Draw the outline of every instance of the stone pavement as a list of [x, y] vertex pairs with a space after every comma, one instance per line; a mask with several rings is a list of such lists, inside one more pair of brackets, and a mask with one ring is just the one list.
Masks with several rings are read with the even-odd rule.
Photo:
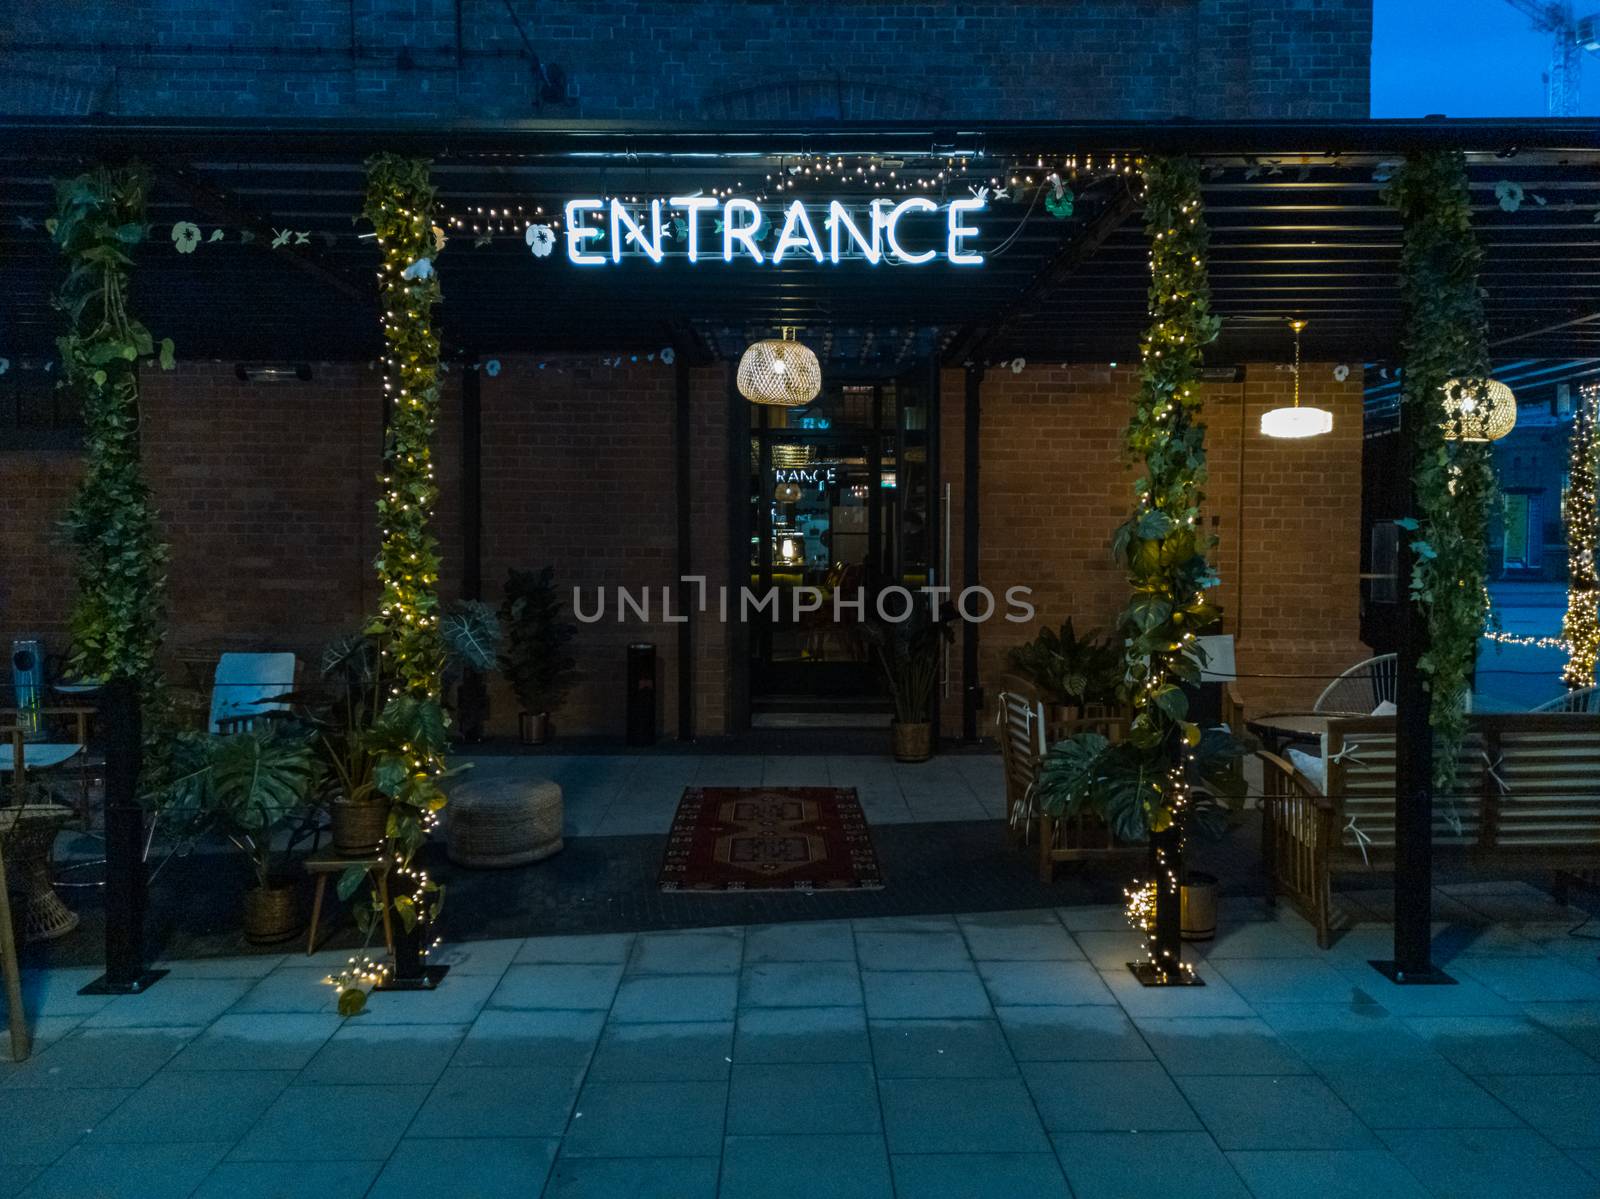
[[1205, 989], [1142, 990], [1122, 967], [1136, 941], [1114, 908], [1098, 907], [473, 942], [446, 950], [455, 967], [437, 993], [373, 995], [368, 1014], [345, 1022], [334, 1014], [322, 963], [295, 955], [183, 962], [149, 994], [111, 999], [78, 997], [91, 968], [34, 973], [27, 988], [41, 1043], [32, 1061], [0, 1064], [0, 1195], [86, 1197], [416, 1196], [689, 1199], [1183, 1196], [1187, 1197], [1600, 1195], [1600, 945], [1570, 932], [1585, 917], [1523, 882], [1449, 887], [1454, 908], [1475, 923], [1440, 925], [1436, 944], [1459, 986], [1396, 989], [1365, 964], [1388, 949], [1387, 927], [1361, 924], [1324, 953], [1296, 915], [1265, 919], [1258, 900], [1224, 900], [1221, 937], [1201, 952]]

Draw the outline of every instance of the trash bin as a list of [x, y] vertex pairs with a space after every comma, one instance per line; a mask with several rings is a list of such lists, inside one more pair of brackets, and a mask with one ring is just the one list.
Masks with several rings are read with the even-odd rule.
[[36, 639], [20, 639], [13, 642], [11, 663], [13, 700], [10, 706], [17, 709], [16, 723], [30, 739], [42, 733], [42, 716], [44, 681], [44, 654], [42, 642]]
[[632, 746], [647, 746], [655, 743], [657, 726], [656, 684], [656, 647], [650, 643], [634, 643], [627, 646], [627, 745]]

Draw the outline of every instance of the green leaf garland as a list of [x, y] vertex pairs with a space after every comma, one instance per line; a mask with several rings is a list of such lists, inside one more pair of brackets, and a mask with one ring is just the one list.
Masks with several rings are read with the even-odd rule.
[[1384, 189], [1384, 198], [1400, 215], [1404, 228], [1400, 284], [1406, 317], [1401, 395], [1412, 433], [1418, 525], [1409, 594], [1425, 611], [1429, 645], [1419, 662], [1430, 696], [1430, 723], [1436, 735], [1433, 782], [1442, 791], [1453, 787], [1459, 747], [1465, 736], [1471, 676], [1487, 613], [1487, 533], [1499, 497], [1490, 445], [1447, 438], [1443, 388], [1450, 379], [1487, 380], [1489, 375], [1486, 323], [1478, 275], [1483, 255], [1471, 228], [1471, 207], [1464, 156], [1457, 151], [1433, 151], [1409, 156]]
[[85, 474], [63, 522], [76, 551], [76, 598], [69, 623], [73, 640], [72, 670], [83, 678], [152, 680], [163, 633], [166, 548], [159, 536], [159, 519], [141, 463], [138, 360], [158, 353], [163, 368], [172, 366], [172, 343], [165, 339], [157, 346], [149, 330], [129, 312], [127, 294], [133, 261], [129, 252], [146, 238], [146, 175], [140, 167], [101, 168], [56, 184], [57, 211], [46, 227], [70, 267], [57, 296], [55, 305], [67, 316], [68, 330], [58, 338], [66, 386], [82, 404], [85, 429]]
[[[1133, 594], [1119, 621], [1127, 646], [1127, 687], [1134, 714], [1129, 739], [1140, 760], [1137, 773], [1148, 781], [1174, 778], [1172, 750], [1177, 743], [1197, 744], [1200, 730], [1187, 719], [1187, 700], [1179, 684], [1199, 678], [1195, 632], [1216, 614], [1204, 593], [1216, 581], [1207, 556], [1215, 541], [1199, 523], [1207, 472], [1199, 372], [1204, 349], [1219, 333], [1219, 319], [1210, 312], [1206, 260], [1209, 236], [1203, 216], [1198, 168], [1186, 159], [1152, 159], [1145, 166], [1145, 220], [1150, 243], [1149, 325], [1141, 341], [1141, 386], [1125, 436], [1128, 453], [1143, 462], [1145, 474], [1135, 482], [1136, 510], [1117, 532], [1113, 548], [1126, 567]], [[1162, 832], [1179, 819], [1184, 787], [1154, 784], [1139, 788], [1143, 831]]]

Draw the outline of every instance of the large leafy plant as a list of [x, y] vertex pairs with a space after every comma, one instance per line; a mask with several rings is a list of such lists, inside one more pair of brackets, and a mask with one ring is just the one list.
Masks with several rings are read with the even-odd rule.
[[231, 734], [184, 733], [175, 740], [171, 761], [172, 776], [156, 797], [163, 811], [196, 831], [215, 828], [251, 858], [257, 887], [266, 888], [273, 878], [276, 833], [306, 813], [322, 772], [308, 732], [286, 720], [259, 720], [247, 731]]
[[[1143, 840], [1152, 832], [1152, 817], [1165, 810], [1173, 780], [1168, 765], [1154, 762], [1132, 742], [1112, 742], [1100, 733], [1082, 733], [1054, 745], [1043, 760], [1037, 784], [1037, 796], [1041, 809], [1057, 818], [1071, 818], [1087, 812], [1100, 815], [1118, 838], [1131, 843]], [[1204, 729], [1197, 744], [1185, 755], [1180, 774], [1188, 793], [1184, 814], [1186, 829], [1203, 835], [1217, 836], [1226, 828], [1229, 811], [1241, 805], [1247, 791], [1240, 763], [1250, 747], [1223, 729]]]
[[576, 677], [575, 662], [567, 647], [577, 632], [576, 626], [564, 620], [560, 596], [555, 584], [553, 567], [547, 566], [537, 572], [510, 569], [499, 614], [506, 643], [500, 657], [502, 672], [510, 683], [524, 711], [533, 714], [554, 712], [562, 705]]
[[1434, 784], [1442, 789], [1451, 788], [1467, 723], [1467, 694], [1487, 611], [1487, 535], [1498, 494], [1490, 445], [1448, 437], [1444, 388], [1453, 377], [1480, 386], [1489, 376], [1486, 320], [1478, 277], [1483, 255], [1471, 230], [1471, 207], [1464, 156], [1458, 151], [1431, 151], [1409, 156], [1385, 188], [1384, 198], [1401, 215], [1404, 229], [1400, 284], [1406, 317], [1401, 395], [1411, 433], [1418, 512], [1401, 523], [1413, 532], [1410, 596], [1425, 611], [1429, 646], [1418, 662], [1430, 694], [1430, 721], [1439, 747], [1433, 758]]
[[172, 341], [155, 342], [149, 330], [130, 312], [127, 299], [133, 249], [146, 238], [146, 174], [139, 167], [101, 168], [56, 184], [57, 211], [46, 227], [70, 266], [55, 303], [67, 319], [67, 330], [57, 340], [64, 367], [64, 384], [81, 402], [85, 428], [85, 474], [63, 522], [76, 551], [76, 597], [70, 620], [73, 643], [72, 669], [84, 678], [147, 680], [155, 676], [155, 658], [162, 639], [164, 570], [168, 551], [159, 538], [158, 517], [140, 461], [138, 360], [156, 355], [164, 369], [173, 366]]
[[1077, 637], [1072, 620], [1069, 616], [1056, 631], [1044, 626], [1035, 638], [1011, 650], [1008, 659], [1012, 668], [1035, 684], [1054, 702], [1060, 704], [1102, 704], [1114, 701], [1126, 669], [1121, 648], [1096, 631]]

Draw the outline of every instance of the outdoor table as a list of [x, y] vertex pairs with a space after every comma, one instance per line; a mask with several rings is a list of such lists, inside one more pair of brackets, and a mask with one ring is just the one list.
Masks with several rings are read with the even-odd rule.
[[1326, 731], [1329, 721], [1345, 714], [1329, 713], [1286, 712], [1264, 715], [1247, 722], [1247, 729], [1261, 739], [1270, 752], [1279, 753], [1282, 747], [1289, 744], [1318, 744]]

